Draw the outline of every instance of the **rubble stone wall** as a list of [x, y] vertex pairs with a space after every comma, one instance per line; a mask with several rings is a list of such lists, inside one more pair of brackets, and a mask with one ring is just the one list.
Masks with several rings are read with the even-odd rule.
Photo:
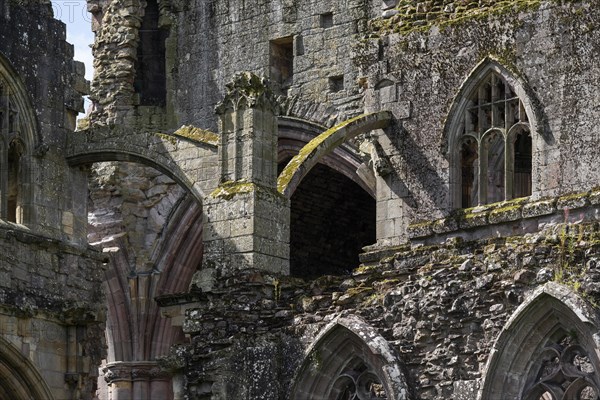
[[232, 398], [250, 394], [254, 398], [287, 398], [301, 365], [309, 355], [308, 350], [325, 326], [340, 317], [357, 316], [375, 329], [391, 346], [406, 377], [412, 398], [425, 399], [474, 399], [480, 387], [493, 345], [510, 317], [532, 292], [548, 282], [554, 283], [596, 305], [599, 293], [596, 281], [597, 265], [600, 258], [598, 220], [579, 223], [556, 223], [532, 234], [468, 241], [457, 239], [438, 245], [410, 245], [367, 252], [361, 256], [364, 265], [348, 276], [325, 276], [310, 282], [278, 277], [251, 270], [223, 283], [220, 289], [206, 294], [192, 293], [183, 309], [186, 317], [183, 329], [192, 339], [192, 343], [172, 355], [181, 363], [181, 356], [186, 362], [187, 392], [199, 399], [211, 392], [219, 398]]

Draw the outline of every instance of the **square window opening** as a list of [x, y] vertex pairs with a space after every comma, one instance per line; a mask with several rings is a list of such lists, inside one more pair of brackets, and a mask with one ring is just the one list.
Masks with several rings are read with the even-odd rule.
[[333, 13], [331, 12], [327, 12], [329, 13], [324, 13], [320, 15], [320, 24], [321, 28], [325, 28], [325, 29], [333, 27]]
[[334, 76], [329, 78], [329, 88], [330, 92], [334, 93], [342, 91], [344, 88], [344, 78], [343, 74], [338, 76]]

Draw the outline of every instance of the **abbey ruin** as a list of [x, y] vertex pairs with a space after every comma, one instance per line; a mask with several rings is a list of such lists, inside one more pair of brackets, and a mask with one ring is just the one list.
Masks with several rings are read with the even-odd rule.
[[[290, 400], [595, 400], [600, 399], [600, 10], [593, 0], [86, 0], [94, 34], [94, 80], [85, 81], [83, 64], [73, 60], [73, 47], [65, 41], [65, 25], [55, 19], [47, 0], [0, 0], [0, 399], [203, 400], [213, 399]], [[93, 103], [84, 120], [76, 121], [86, 94]]]

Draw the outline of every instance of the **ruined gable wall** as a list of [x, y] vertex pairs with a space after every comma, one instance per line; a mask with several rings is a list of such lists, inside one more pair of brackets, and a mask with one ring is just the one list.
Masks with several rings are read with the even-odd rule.
[[[160, 126], [175, 129], [183, 124], [193, 124], [206, 129], [216, 130], [215, 106], [225, 93], [225, 85], [237, 71], [250, 71], [270, 77], [270, 50], [269, 41], [293, 36], [294, 77], [288, 100], [283, 100], [285, 112], [326, 124], [331, 124], [362, 112], [361, 87], [357, 82], [357, 73], [347, 57], [352, 55], [352, 42], [354, 35], [364, 31], [373, 6], [366, 0], [355, 0], [340, 4], [333, 2], [271, 0], [253, 3], [221, 1], [159, 2], [161, 13], [160, 26], [169, 32], [166, 42], [167, 86], [167, 106], [163, 109], [152, 108], [151, 116], [148, 108], [135, 107], [136, 99], [133, 90], [139, 33], [145, 2], [118, 0], [106, 1], [89, 1], [89, 7], [94, 16], [93, 26], [96, 33], [96, 42], [94, 46], [96, 77], [92, 86], [92, 96], [97, 106], [92, 119], [98, 123], [119, 121], [139, 127]], [[342, 90], [330, 90], [329, 77], [345, 76]], [[322, 23], [321, 15], [331, 14], [332, 19]]]

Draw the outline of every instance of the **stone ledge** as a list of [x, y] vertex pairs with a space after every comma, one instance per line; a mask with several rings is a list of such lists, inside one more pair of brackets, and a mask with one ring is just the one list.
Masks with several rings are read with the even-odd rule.
[[40, 248], [46, 249], [55, 248], [61, 251], [69, 254], [81, 256], [105, 263], [109, 262], [106, 256], [97, 250], [90, 246], [82, 246], [66, 242], [59, 239], [53, 238], [31, 231], [27, 227], [17, 224], [0, 220], [0, 239], [7, 240], [13, 239], [27, 245], [36, 245]]
[[568, 210], [578, 209], [591, 206], [596, 206], [600, 204], [600, 187], [588, 192], [573, 193], [551, 198], [533, 200], [529, 198], [522, 198], [465, 209], [457, 210], [445, 218], [427, 221], [419, 221], [408, 226], [408, 239], [423, 239], [439, 234], [444, 234], [474, 229], [551, 215]]

